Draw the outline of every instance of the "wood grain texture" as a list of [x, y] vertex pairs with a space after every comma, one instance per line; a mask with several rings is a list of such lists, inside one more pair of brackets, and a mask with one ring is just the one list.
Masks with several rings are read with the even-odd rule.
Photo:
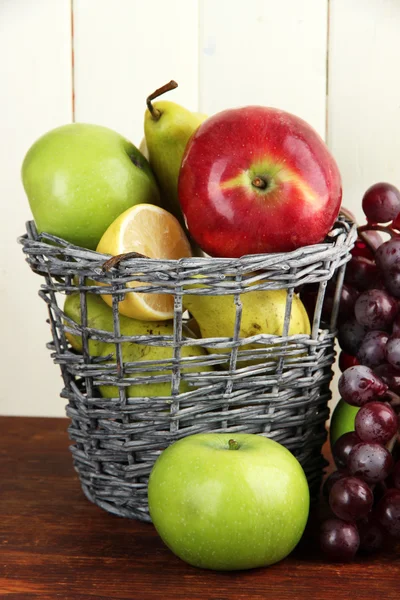
[[234, 3], [230, 0], [203, 0], [200, 4], [200, 111], [210, 114], [231, 107], [249, 104], [258, 104], [278, 107], [298, 115], [314, 126], [321, 135], [325, 136], [327, 30], [327, 0], [283, 0], [279, 1], [249, 0]]
[[399, 157], [400, 153], [400, 80], [398, 76], [400, 59], [399, 29], [400, 19], [400, 2], [396, 0], [332, 0], [330, 11], [328, 143], [339, 165], [343, 180], [343, 202], [361, 221], [366, 222], [361, 207], [362, 196], [369, 186], [379, 181], [388, 181], [400, 187]]
[[12, 600], [42, 599], [87, 600], [133, 599], [148, 600], [190, 599], [197, 600], [259, 600], [269, 598], [284, 600], [321, 599], [331, 598], [347, 600], [351, 597], [374, 600], [380, 597], [390, 600], [397, 597], [400, 556], [392, 552], [369, 558], [361, 558], [349, 565], [329, 564], [323, 560], [311, 534], [305, 537], [293, 554], [278, 564], [265, 569], [233, 573], [218, 573], [192, 568], [175, 557], [163, 544], [151, 525], [112, 516], [88, 502], [81, 491], [70, 457], [66, 429], [69, 422], [65, 419], [22, 418], [2, 417], [0, 421], [0, 567], [0, 597]]
[[116, 3], [112, 0], [74, 0], [75, 107], [75, 120], [109, 126], [127, 137], [138, 146], [143, 136], [143, 125], [146, 96], [173, 78], [179, 83], [179, 89], [167, 95], [169, 100], [182, 104], [195, 111], [198, 107], [198, 0], [178, 0], [143, 2], [136, 0], [120, 0]]
[[22, 161], [31, 144], [50, 129], [70, 122], [72, 117], [71, 71], [71, 33], [70, 0], [42, 0], [38, 2], [3, 0], [0, 4], [0, 76], [1, 82], [0, 105], [0, 152], [1, 174], [0, 183], [2, 215], [0, 222], [0, 303], [2, 342], [2, 385], [0, 391], [0, 414], [63, 415], [65, 402], [57, 399], [62, 385], [59, 368], [51, 364], [49, 352], [44, 345], [50, 340], [50, 329], [46, 323], [47, 309], [38, 296], [39, 280], [25, 263], [21, 248], [17, 243], [17, 237], [25, 232], [25, 221], [32, 218], [21, 180]]

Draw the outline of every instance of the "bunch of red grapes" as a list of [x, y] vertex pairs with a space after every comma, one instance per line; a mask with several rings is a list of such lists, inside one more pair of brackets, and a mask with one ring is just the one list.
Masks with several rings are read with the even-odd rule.
[[[333, 444], [332, 453], [338, 470], [330, 475], [324, 485], [324, 494], [328, 499], [333, 516], [322, 523], [320, 531], [320, 547], [329, 558], [342, 561], [351, 560], [359, 550], [369, 552], [378, 550], [389, 541], [400, 538], [400, 454], [399, 450], [400, 362], [400, 191], [389, 183], [379, 183], [369, 188], [363, 197], [362, 206], [368, 223], [358, 228], [358, 237], [347, 269], [340, 303], [338, 340], [341, 348], [339, 363], [342, 374], [339, 381], [339, 392], [345, 402], [359, 408], [355, 420], [355, 431], [344, 434]], [[379, 233], [385, 233], [386, 242]]]

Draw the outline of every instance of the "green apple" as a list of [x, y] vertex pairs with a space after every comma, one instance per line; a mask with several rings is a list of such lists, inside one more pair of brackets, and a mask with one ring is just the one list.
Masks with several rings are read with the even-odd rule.
[[22, 180], [39, 233], [43, 231], [63, 238], [77, 245], [95, 250], [98, 243], [107, 228], [120, 214], [132, 206], [141, 203], [159, 204], [159, 191], [148, 162], [138, 149], [121, 135], [105, 127], [90, 124], [74, 123], [51, 130], [36, 141], [27, 152], [22, 165]]
[[330, 443], [332, 448], [337, 439], [342, 435], [348, 432], [354, 431], [355, 427], [355, 417], [360, 407], [351, 406], [342, 399], [340, 399], [335, 408], [332, 414], [330, 425]]
[[301, 538], [307, 521], [309, 509], [309, 491], [307, 481], [301, 465], [289, 451], [278, 443], [260, 435], [252, 434], [207, 433], [188, 436], [172, 444], [158, 458], [150, 475], [148, 487], [148, 499], [151, 518], [162, 540], [175, 554], [188, 563], [198, 567], [219, 570], [240, 570], [270, 565], [282, 559], [292, 551]]

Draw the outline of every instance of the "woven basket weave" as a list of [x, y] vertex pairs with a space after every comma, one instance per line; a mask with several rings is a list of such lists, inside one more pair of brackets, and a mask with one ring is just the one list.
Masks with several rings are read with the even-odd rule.
[[[356, 235], [354, 227], [340, 218], [323, 243], [284, 254], [254, 255], [237, 259], [193, 258], [176, 261], [131, 257], [115, 262], [107, 256], [69, 244], [63, 240], [47, 234], [38, 234], [32, 221], [27, 224], [27, 234], [19, 238], [31, 269], [43, 277], [39, 295], [47, 304], [52, 334], [51, 350], [54, 362], [60, 365], [64, 384], [61, 395], [69, 401], [66, 410], [71, 420], [69, 430], [73, 459], [85, 495], [100, 507], [117, 515], [149, 521], [147, 501], [147, 480], [153, 465], [160, 452], [177, 439], [199, 432], [237, 432], [261, 434], [276, 440], [292, 451], [304, 468], [313, 497], [318, 492], [325, 464], [321, 451], [326, 435], [325, 422], [329, 415], [328, 404], [334, 357], [334, 338], [339, 299], [345, 269]], [[125, 285], [130, 281], [142, 283], [135, 291], [174, 294], [174, 326], [172, 336], [121, 336], [117, 303], [130, 291]], [[184, 325], [188, 317], [182, 305], [183, 293], [215, 295], [233, 294], [236, 308], [236, 320], [232, 337], [193, 339], [185, 335]], [[242, 309], [241, 296], [252, 290], [287, 289], [285, 326], [282, 336], [260, 334], [242, 339], [239, 334]], [[319, 284], [311, 335], [287, 336], [293, 293], [309, 284]], [[86, 294], [104, 292], [92, 280], [110, 285], [106, 292], [113, 295], [114, 332], [109, 332], [87, 327]], [[121, 347], [126, 342], [172, 347], [170, 360], [123, 363]], [[170, 395], [160, 397], [127, 397], [127, 385], [170, 381]], [[78, 291], [81, 299], [82, 327], [65, 318], [63, 311], [64, 295]], [[116, 364], [88, 354], [89, 339], [113, 342], [116, 349]], [[326, 286], [329, 280], [335, 280], [335, 297], [330, 323], [324, 323], [321, 318]], [[79, 354], [67, 343], [66, 332], [82, 335], [83, 353]], [[181, 357], [181, 348], [185, 345], [204, 347], [208, 353], [188, 358]], [[98, 389], [101, 384], [115, 385], [118, 389], [117, 398], [103, 398]], [[190, 390], [179, 394], [181, 380], [187, 382]], [[238, 362], [244, 358], [254, 364], [242, 367]], [[198, 282], [200, 275], [203, 287], [187, 287]], [[242, 349], [251, 342], [253, 349]], [[227, 351], [222, 354], [215, 351], [222, 348]], [[181, 371], [190, 364], [190, 371]]]

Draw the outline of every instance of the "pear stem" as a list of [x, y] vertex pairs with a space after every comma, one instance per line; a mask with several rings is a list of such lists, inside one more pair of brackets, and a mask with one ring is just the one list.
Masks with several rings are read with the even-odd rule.
[[228, 442], [229, 450], [238, 450], [239, 448], [239, 444], [236, 440], [232, 439], [231, 438]]
[[151, 94], [147, 97], [146, 102], [148, 109], [151, 114], [152, 118], [157, 121], [161, 115], [161, 111], [156, 108], [152, 105], [152, 101], [165, 93], [174, 89], [178, 87], [178, 84], [173, 80], [172, 80], [161, 87], [157, 89]]

